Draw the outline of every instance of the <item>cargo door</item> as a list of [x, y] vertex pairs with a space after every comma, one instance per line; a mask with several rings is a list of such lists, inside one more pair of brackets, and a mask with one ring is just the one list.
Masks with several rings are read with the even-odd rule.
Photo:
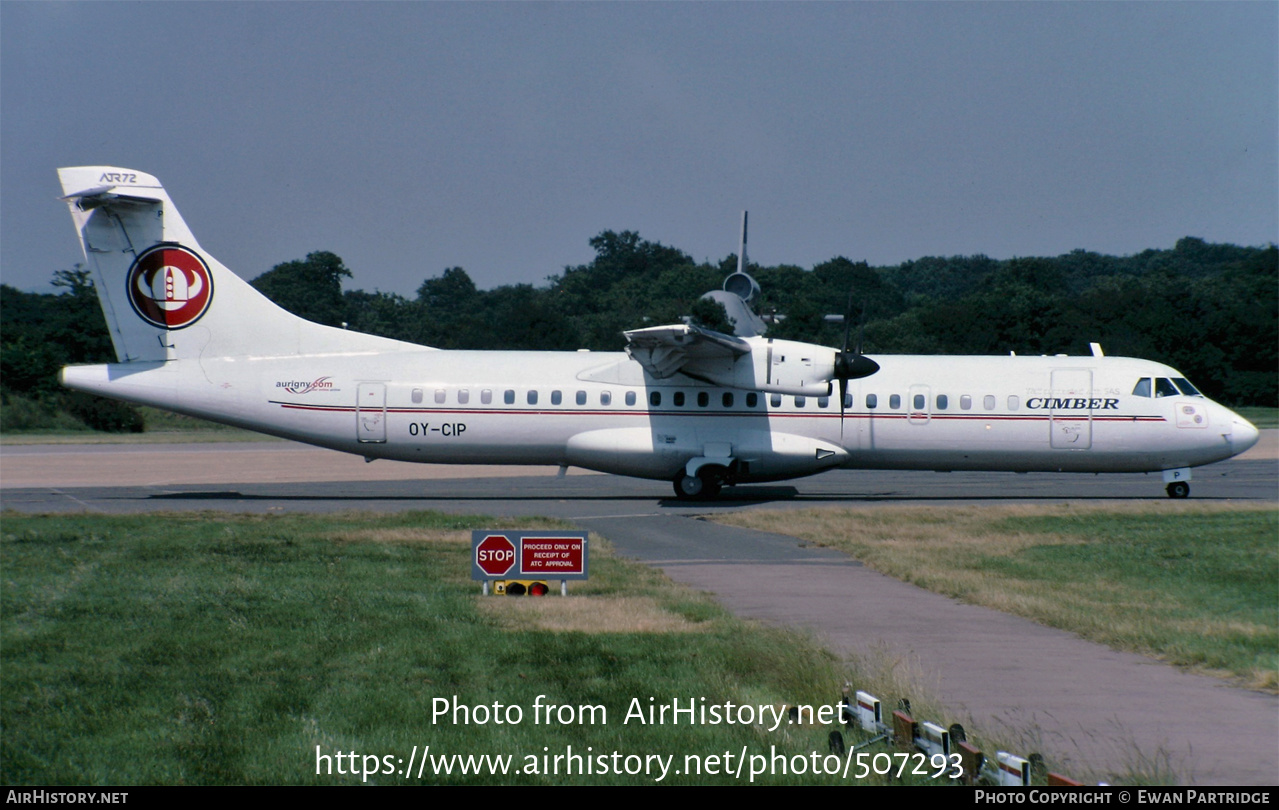
[[385, 443], [387, 439], [386, 422], [386, 385], [382, 383], [360, 383], [357, 390], [357, 440], [363, 443]]

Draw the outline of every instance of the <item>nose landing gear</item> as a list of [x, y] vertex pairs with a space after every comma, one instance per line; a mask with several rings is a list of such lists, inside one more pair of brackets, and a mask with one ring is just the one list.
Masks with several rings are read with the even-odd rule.
[[1168, 497], [1175, 499], [1183, 499], [1188, 497], [1190, 491], [1189, 484], [1183, 481], [1176, 481], [1166, 485], [1166, 490]]

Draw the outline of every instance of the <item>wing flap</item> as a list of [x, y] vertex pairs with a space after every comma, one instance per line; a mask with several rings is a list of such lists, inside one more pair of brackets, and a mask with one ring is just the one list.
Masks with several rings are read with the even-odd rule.
[[677, 324], [628, 331], [624, 333], [627, 339], [626, 353], [659, 380], [669, 378], [688, 365], [718, 360], [731, 363], [741, 356], [751, 354], [751, 345], [743, 339], [691, 325]]

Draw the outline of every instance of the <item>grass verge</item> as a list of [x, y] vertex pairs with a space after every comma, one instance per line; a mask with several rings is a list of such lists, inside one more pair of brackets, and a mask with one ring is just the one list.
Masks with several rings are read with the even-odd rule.
[[836, 547], [887, 574], [948, 596], [1018, 615], [1118, 648], [1157, 656], [1172, 663], [1231, 678], [1248, 687], [1274, 692], [1279, 686], [1279, 621], [1275, 609], [1279, 585], [1279, 512], [1230, 504], [1162, 504], [1096, 508], [1078, 505], [993, 507], [834, 509], [740, 513], [715, 517], [725, 523], [795, 536], [814, 544]]
[[[470, 578], [469, 530], [493, 521], [435, 515], [243, 516], [180, 514], [116, 517], [27, 517], [8, 513], [0, 540], [0, 627], [4, 664], [0, 690], [0, 781], [10, 784], [129, 784], [354, 783], [362, 777], [316, 774], [319, 755], [377, 756], [370, 782], [416, 783], [420, 780], [382, 772], [392, 760], [404, 768], [415, 745], [438, 755], [508, 755], [524, 773], [424, 775], [423, 783], [653, 783], [654, 776], [549, 775], [528, 772], [530, 754], [538, 767], [558, 753], [674, 756], [681, 770], [687, 755], [825, 752], [827, 727], [687, 724], [624, 722], [633, 699], [643, 708], [704, 697], [707, 704], [832, 704], [847, 673], [843, 665], [798, 634], [743, 624], [704, 596], [682, 589], [647, 567], [613, 558], [605, 542], [593, 540], [590, 581], [571, 585], [571, 598], [482, 598]], [[432, 707], [455, 698], [461, 706], [521, 706], [522, 723], [435, 721]], [[531, 709], [539, 697], [562, 707], [603, 706], [608, 722], [534, 723]], [[731, 783], [740, 781], [722, 773], [666, 777], [668, 783]], [[766, 777], [772, 783], [837, 781], [810, 774]], [[503, 520], [503, 525], [545, 528], [549, 523]]]

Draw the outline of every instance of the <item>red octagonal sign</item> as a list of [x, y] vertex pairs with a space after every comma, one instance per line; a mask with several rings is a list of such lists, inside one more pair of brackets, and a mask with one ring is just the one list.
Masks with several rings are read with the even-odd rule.
[[515, 560], [515, 545], [504, 535], [488, 535], [476, 547], [476, 563], [488, 576], [503, 576], [513, 567]]

